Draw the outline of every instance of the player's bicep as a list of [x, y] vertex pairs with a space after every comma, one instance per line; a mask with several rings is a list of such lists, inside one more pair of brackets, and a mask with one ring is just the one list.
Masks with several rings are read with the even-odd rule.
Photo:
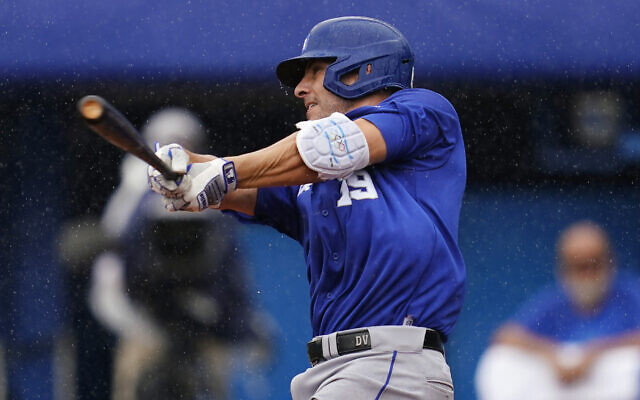
[[366, 139], [369, 151], [369, 165], [381, 162], [386, 159], [387, 151], [386, 143], [382, 134], [377, 126], [365, 119], [358, 119], [354, 121], [362, 131]]
[[439, 130], [432, 118], [425, 114], [414, 110], [413, 114], [409, 115], [398, 112], [380, 112], [366, 115], [361, 119], [364, 119], [376, 127], [384, 142], [386, 147], [385, 158], [379, 161], [391, 162], [412, 159], [423, 159], [427, 157], [430, 150], [436, 141], [439, 134]]

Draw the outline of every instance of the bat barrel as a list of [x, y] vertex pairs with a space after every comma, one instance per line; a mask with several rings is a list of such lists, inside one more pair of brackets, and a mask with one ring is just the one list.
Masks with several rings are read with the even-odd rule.
[[96, 121], [100, 119], [104, 114], [106, 101], [102, 98], [98, 96], [93, 95], [89, 95], [84, 97], [80, 100], [78, 104], [78, 108], [80, 113], [86, 120], [91, 121]]
[[127, 118], [100, 96], [93, 95], [89, 95], [82, 98], [78, 103], [78, 110], [81, 115], [90, 128], [99, 135], [114, 145], [132, 154], [141, 159], [156, 169], [166, 178], [172, 180], [178, 179], [181, 176], [175, 172], [165, 163], [145, 144], [137, 130], [128, 120]]

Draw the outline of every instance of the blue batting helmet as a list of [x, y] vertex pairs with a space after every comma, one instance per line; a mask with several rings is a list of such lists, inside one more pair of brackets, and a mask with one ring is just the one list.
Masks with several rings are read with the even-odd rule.
[[[284, 61], [277, 66], [276, 73], [282, 84], [295, 88], [304, 76], [307, 60], [320, 59], [335, 59], [325, 71], [324, 87], [338, 96], [349, 99], [357, 98], [377, 90], [391, 87], [403, 89], [412, 87], [414, 59], [414, 55], [405, 37], [394, 27], [380, 20], [364, 17], [343, 17], [326, 20], [314, 26], [304, 42], [301, 55]], [[341, 77], [358, 69], [358, 80], [349, 86], [341, 82]]]

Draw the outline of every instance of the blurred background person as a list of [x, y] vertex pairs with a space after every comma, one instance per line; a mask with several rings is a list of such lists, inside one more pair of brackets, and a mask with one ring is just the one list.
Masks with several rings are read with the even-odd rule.
[[640, 392], [640, 285], [637, 277], [618, 271], [607, 233], [599, 226], [587, 220], [570, 225], [560, 236], [557, 243], [557, 284], [540, 292], [520, 308], [514, 318], [502, 325], [495, 334], [492, 345], [486, 352], [479, 363], [476, 376], [476, 386], [480, 398], [489, 400], [514, 399], [636, 399]]
[[[229, 399], [229, 384], [238, 345], [252, 343], [252, 365], [258, 365], [267, 357], [269, 324], [260, 318], [249, 300], [247, 282], [238, 248], [233, 219], [217, 213], [194, 214], [186, 213], [167, 213], [157, 196], [150, 195], [146, 181], [146, 164], [129, 154], [122, 160], [121, 183], [108, 201], [100, 223], [103, 230], [116, 244], [114, 250], [103, 252], [94, 262], [89, 300], [91, 308], [98, 319], [119, 337], [114, 360], [113, 398], [117, 400], [171, 398], [198, 399]], [[167, 108], [153, 115], [143, 130], [143, 136], [149, 145], [176, 143], [206, 151], [206, 137], [201, 122], [185, 109]]]

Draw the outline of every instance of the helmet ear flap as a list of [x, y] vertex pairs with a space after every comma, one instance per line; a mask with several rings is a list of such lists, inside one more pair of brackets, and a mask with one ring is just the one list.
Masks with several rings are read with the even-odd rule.
[[354, 60], [354, 57], [348, 57], [340, 60], [328, 66], [325, 74], [324, 87], [331, 92], [341, 97], [348, 99], [354, 99], [387, 87], [408, 88], [410, 85], [404, 85], [397, 79], [400, 68], [390, 55], [384, 54], [373, 58], [368, 57], [362, 60]]
[[344, 85], [348, 86], [352, 86], [360, 80], [361, 76], [365, 78], [373, 72], [373, 63], [365, 63], [361, 65], [356, 67], [351, 70], [344, 73], [340, 75], [340, 80]]
[[351, 86], [358, 82], [360, 75], [362, 67], [358, 66], [341, 74], [339, 79], [341, 83], [345, 85], [346, 86]]

